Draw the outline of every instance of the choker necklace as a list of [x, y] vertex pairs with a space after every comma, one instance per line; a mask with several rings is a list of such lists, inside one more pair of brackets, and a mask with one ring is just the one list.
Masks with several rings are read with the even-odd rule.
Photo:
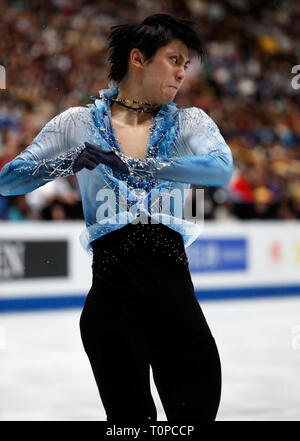
[[[140, 102], [133, 100], [122, 99], [114, 98], [107, 98], [102, 96], [101, 98], [107, 101], [111, 101], [123, 106], [131, 110], [133, 110], [139, 113], [153, 113], [157, 111], [160, 106], [152, 107], [151, 109], [152, 104], [151, 104], [144, 102]], [[140, 107], [132, 107], [126, 104], [131, 102], [140, 105]], [[143, 105], [145, 106], [147, 107], [143, 107]], [[96, 98], [99, 99], [99, 97]]]

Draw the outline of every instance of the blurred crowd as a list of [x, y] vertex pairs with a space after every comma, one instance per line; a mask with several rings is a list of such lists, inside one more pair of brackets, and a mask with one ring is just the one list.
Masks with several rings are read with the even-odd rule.
[[[0, 64], [6, 68], [6, 89], [0, 91], [0, 169], [30, 144], [34, 137], [51, 118], [71, 106], [81, 106], [91, 102], [90, 97], [108, 85], [107, 39], [112, 25], [126, 23], [137, 23], [152, 13], [172, 13], [181, 17], [192, 18], [198, 22], [206, 56], [203, 65], [196, 58], [188, 69], [185, 83], [175, 99], [179, 107], [197, 106], [207, 112], [219, 127], [234, 156], [234, 173], [231, 183], [225, 187], [210, 187], [205, 189], [205, 218], [210, 219], [300, 219], [300, 82], [291, 68], [299, 64], [300, 56], [299, 32], [300, 14], [300, 2], [255, 0], [113, 0], [54, 0], [45, 2], [28, 0], [8, 1], [0, 2]], [[0, 197], [0, 220], [44, 219], [49, 220], [82, 219], [81, 199], [76, 178], [71, 176], [63, 179], [57, 179], [27, 195]]]

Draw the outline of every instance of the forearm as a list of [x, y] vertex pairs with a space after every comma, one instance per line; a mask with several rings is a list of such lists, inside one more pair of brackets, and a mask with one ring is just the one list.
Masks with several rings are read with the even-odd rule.
[[154, 170], [154, 176], [158, 179], [162, 179], [171, 181], [175, 181], [202, 186], [221, 186], [228, 185], [231, 179], [233, 169], [232, 164], [232, 159], [228, 156], [224, 157], [220, 156], [206, 155], [201, 155], [197, 156], [192, 156], [170, 159], [170, 164], [164, 167]]
[[89, 121], [89, 110], [84, 108], [69, 108], [48, 122], [28, 147], [24, 150], [12, 161], [6, 164], [2, 169], [0, 175], [0, 194], [5, 196], [23, 194], [30, 192], [53, 180], [58, 177], [63, 177], [74, 174], [73, 167], [75, 160], [85, 147], [84, 145], [86, 121]]
[[139, 160], [122, 155], [121, 157], [126, 164], [132, 176], [138, 176], [142, 178], [150, 178], [173, 181], [177, 181], [190, 184], [205, 186], [223, 186], [229, 184], [233, 170], [233, 163], [231, 151], [229, 150], [224, 154], [217, 155], [209, 154], [187, 156], [175, 158], [157, 159], [149, 158], [145, 160]]
[[0, 194], [4, 196], [16, 195], [28, 193], [36, 189], [58, 177], [63, 177], [74, 174], [72, 168], [75, 160], [79, 153], [83, 150], [84, 146], [81, 146], [63, 155], [61, 155], [54, 159], [28, 160], [18, 157], [4, 166], [1, 171], [0, 176]]

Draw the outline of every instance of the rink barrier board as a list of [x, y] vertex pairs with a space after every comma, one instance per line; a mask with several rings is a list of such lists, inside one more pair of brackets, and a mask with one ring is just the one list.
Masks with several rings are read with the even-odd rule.
[[[203, 232], [196, 241], [186, 248], [192, 280], [194, 285], [196, 296], [199, 300], [209, 300], [296, 295], [300, 295], [300, 221], [245, 221], [241, 222], [233, 221], [222, 222], [210, 221], [205, 223]], [[24, 223], [12, 222], [0, 222], [0, 311], [81, 307], [90, 288], [92, 280], [91, 257], [82, 248], [79, 237], [84, 228], [84, 223], [80, 221], [57, 222], [53, 223], [36, 221]], [[34, 258], [39, 271], [34, 271], [34, 261], [29, 267], [28, 258]], [[62, 247], [60, 253], [50, 245]]]
[[[19, 298], [0, 299], [0, 312], [11, 312], [40, 310], [78, 308], [82, 308], [86, 299], [86, 295], [71, 295], [65, 296], [51, 296]], [[300, 285], [293, 286], [259, 287], [252, 288], [234, 289], [212, 290], [194, 291], [199, 302], [203, 301], [226, 300], [259, 298], [296, 296], [300, 295]]]

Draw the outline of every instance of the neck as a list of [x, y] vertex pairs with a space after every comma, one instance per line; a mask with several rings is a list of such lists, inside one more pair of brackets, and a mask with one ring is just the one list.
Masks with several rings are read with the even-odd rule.
[[133, 100], [127, 99], [111, 98], [111, 100], [119, 105], [121, 105], [127, 109], [139, 112], [154, 113], [154, 111], [158, 109], [158, 107], [154, 107], [150, 104]]
[[131, 78], [126, 78], [119, 84], [119, 90], [118, 99], [126, 99], [132, 101], [127, 105], [131, 105], [138, 108], [138, 104], [132, 103], [135, 101], [141, 103], [146, 103], [150, 104], [154, 108], [161, 104], [154, 102], [153, 98], [144, 89], [137, 78], [134, 80]]
[[151, 121], [155, 113], [144, 112], [140, 113], [136, 111], [122, 106], [112, 101], [111, 100], [110, 105], [111, 117], [116, 120], [120, 123], [126, 126], [135, 126], [145, 124]]
[[[119, 86], [119, 93], [116, 99], [121, 100], [128, 100], [123, 103], [130, 107], [136, 108], [140, 107], [153, 110], [153, 113], [145, 112], [140, 113], [134, 110], [125, 107], [119, 104], [112, 101], [110, 103], [111, 116], [123, 124], [130, 126], [134, 126], [142, 124], [147, 123], [151, 121], [156, 112], [159, 105], [150, 100], [144, 92], [137, 87], [133, 87], [127, 84], [123, 84]], [[151, 104], [148, 106], [144, 103]]]

